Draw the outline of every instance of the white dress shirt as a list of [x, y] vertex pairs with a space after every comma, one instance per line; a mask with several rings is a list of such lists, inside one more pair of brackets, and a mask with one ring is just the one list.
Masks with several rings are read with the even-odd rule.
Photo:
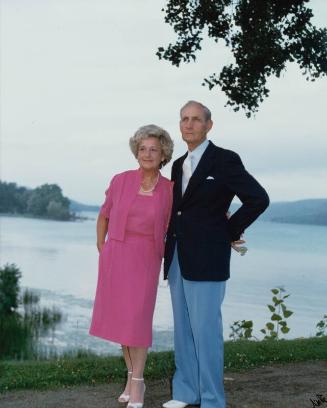
[[190, 179], [198, 164], [204, 152], [208, 146], [209, 142], [206, 138], [203, 142], [192, 151], [188, 151], [188, 154], [184, 161], [183, 166], [182, 189], [183, 194], [184, 194]]

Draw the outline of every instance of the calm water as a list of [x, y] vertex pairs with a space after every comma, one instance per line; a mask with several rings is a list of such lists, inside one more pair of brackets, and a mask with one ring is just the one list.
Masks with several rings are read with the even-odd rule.
[[[234, 252], [232, 258], [232, 276], [228, 283], [226, 296], [223, 308], [225, 338], [228, 339], [230, 332], [229, 326], [234, 320], [250, 319], [254, 321], [255, 333], [260, 337], [259, 333], [270, 316], [266, 305], [271, 299], [270, 288], [283, 285], [291, 295], [287, 300], [287, 304], [294, 314], [289, 320], [290, 332], [288, 338], [315, 335], [315, 324], [327, 313], [327, 227], [271, 223], [259, 221], [247, 230], [245, 237], [249, 251], [243, 258]], [[65, 314], [65, 321], [57, 331], [55, 337], [46, 339], [45, 343], [59, 350], [64, 350], [68, 348], [83, 347], [99, 352], [119, 353], [119, 346], [87, 335], [97, 277], [97, 252], [95, 244], [95, 213], [87, 213], [93, 219], [81, 222], [61, 222], [9, 217], [0, 217], [1, 229], [1, 265], [7, 262], [16, 264], [23, 271], [22, 285], [40, 291], [42, 304], [59, 306]], [[154, 320], [154, 350], [162, 350], [171, 349], [173, 344], [172, 321], [169, 288], [161, 280], [159, 288]]]

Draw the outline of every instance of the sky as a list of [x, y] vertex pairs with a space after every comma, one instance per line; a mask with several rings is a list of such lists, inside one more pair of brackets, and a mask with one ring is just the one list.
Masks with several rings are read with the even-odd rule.
[[[256, 177], [269, 193], [272, 201], [286, 201], [310, 198], [327, 198], [327, 127], [326, 112], [327, 78], [322, 78], [314, 82], [306, 81], [296, 64], [290, 64], [280, 79], [272, 78], [268, 83], [270, 94], [254, 118], [248, 119], [242, 111], [236, 113], [230, 108], [224, 107], [227, 98], [217, 87], [210, 91], [201, 85], [203, 78], [221, 69], [231, 58], [229, 49], [206, 39], [195, 63], [183, 64], [178, 68], [165, 61], [159, 61], [155, 54], [158, 47], [167, 45], [177, 38], [172, 28], [164, 23], [163, 0], [92, 0], [1, 0], [1, 58], [0, 62], [1, 100], [1, 180], [33, 188], [45, 183], [56, 183], [61, 187], [65, 196], [84, 203], [99, 204], [103, 201], [105, 189], [114, 174], [137, 167], [137, 163], [129, 149], [128, 140], [140, 126], [153, 123], [163, 127], [169, 132], [175, 143], [174, 159], [185, 153], [186, 147], [179, 133], [179, 109], [187, 100], [197, 100], [209, 107], [213, 115], [214, 126], [208, 136], [217, 145], [236, 151], [241, 157], [248, 171]], [[322, 26], [327, 24], [327, 0], [311, 0], [316, 25]], [[163, 175], [170, 176], [170, 162], [163, 170]]]

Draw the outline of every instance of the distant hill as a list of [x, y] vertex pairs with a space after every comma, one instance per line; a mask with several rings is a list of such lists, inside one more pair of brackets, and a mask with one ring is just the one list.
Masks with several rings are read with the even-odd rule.
[[[271, 203], [267, 210], [260, 216], [260, 220], [285, 223], [307, 224], [316, 225], [327, 225], [327, 199], [307, 199], [303, 200], [286, 202], [275, 202]], [[93, 211], [98, 212], [100, 207], [95, 205], [86, 205], [70, 199], [70, 210], [74, 212], [87, 211]], [[234, 212], [239, 208], [240, 204], [234, 202], [231, 206], [231, 211]]]
[[[85, 211], [90, 211], [99, 212], [100, 206], [95, 205], [88, 205], [75, 201], [63, 196], [61, 188], [55, 184], [45, 184], [34, 189], [19, 186], [15, 183], [9, 183], [0, 180], [0, 213], [7, 214], [29, 216], [59, 220], [68, 220], [81, 219], [78, 213]], [[289, 223], [319, 225], [323, 225], [327, 226], [327, 199], [306, 199], [303, 200], [287, 202], [275, 202], [271, 203], [267, 210], [260, 216], [261, 220], [276, 222]], [[241, 204], [236, 203], [232, 203], [230, 210], [234, 213]]]
[[[60, 220], [65, 220], [84, 219], [77, 214], [84, 211], [91, 211], [98, 212], [101, 207], [97, 205], [90, 205], [81, 203], [63, 196], [61, 188], [55, 184], [45, 184], [34, 189], [19, 186], [15, 183], [9, 183], [0, 180], [0, 213], [7, 214], [30, 216]], [[310, 199], [295, 201], [284, 201], [271, 203], [267, 210], [260, 216], [260, 220], [296, 224], [327, 225], [327, 198], [321, 198], [319, 199]], [[239, 203], [232, 203], [230, 210], [234, 213], [240, 205]]]
[[[306, 199], [304, 200], [285, 202], [275, 202], [271, 203], [267, 210], [260, 216], [260, 219], [268, 221], [286, 223], [306, 224], [317, 225], [327, 225], [327, 199]], [[234, 202], [231, 207], [233, 213], [240, 205]]]

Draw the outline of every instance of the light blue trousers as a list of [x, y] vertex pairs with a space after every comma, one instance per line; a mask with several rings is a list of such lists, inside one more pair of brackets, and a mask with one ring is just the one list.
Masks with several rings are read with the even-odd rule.
[[221, 305], [224, 298], [226, 282], [206, 281], [191, 281], [183, 279], [181, 275], [178, 259], [177, 249], [175, 248], [174, 256], [168, 275], [172, 301], [174, 320], [174, 333], [175, 363], [176, 369], [173, 379], [173, 399], [192, 404], [201, 404], [201, 408], [225, 408], [225, 403], [223, 379], [224, 363], [224, 355], [223, 332], [221, 312]]

